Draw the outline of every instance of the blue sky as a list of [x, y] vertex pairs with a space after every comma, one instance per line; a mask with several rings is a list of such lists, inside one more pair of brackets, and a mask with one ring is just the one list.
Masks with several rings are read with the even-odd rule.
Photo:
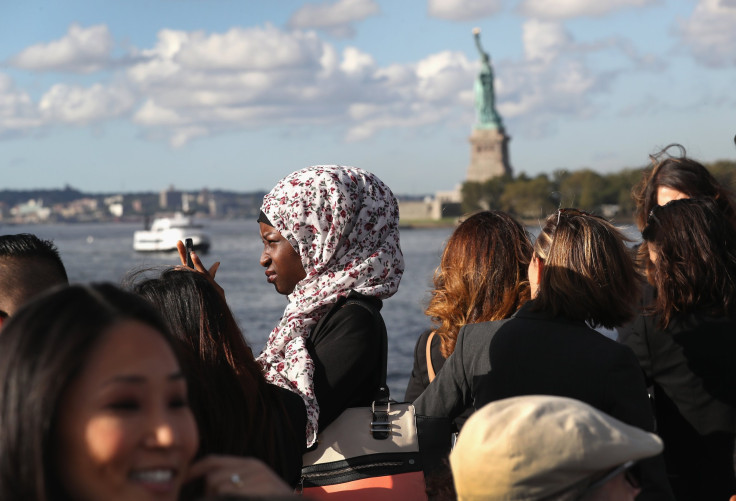
[[647, 155], [672, 142], [683, 143], [690, 155], [705, 162], [736, 157], [736, 0], [328, 0], [322, 3], [296, 0], [79, 0], [51, 1], [3, 2], [0, 19], [0, 188], [26, 189], [71, 186], [89, 192], [158, 191], [172, 184], [180, 189], [266, 190], [291, 171], [313, 164], [336, 163], [359, 166], [375, 172], [399, 194], [421, 194], [450, 189], [464, 180], [469, 159], [468, 138], [474, 121], [473, 82], [479, 67], [471, 30], [477, 26], [496, 73], [497, 106], [511, 139], [509, 147], [513, 171], [530, 174], [588, 167], [603, 172], [645, 165]]

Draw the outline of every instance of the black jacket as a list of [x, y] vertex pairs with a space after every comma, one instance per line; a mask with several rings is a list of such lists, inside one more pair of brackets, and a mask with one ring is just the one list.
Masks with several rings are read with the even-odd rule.
[[[405, 395], [405, 401], [411, 402], [415, 401], [430, 384], [427, 366], [426, 350], [428, 337], [432, 330], [427, 330], [420, 335], [415, 347], [413, 368]], [[430, 347], [430, 355], [432, 362], [432, 367], [437, 375], [444, 365], [446, 360], [440, 351], [441, 345], [441, 341], [439, 336], [435, 335], [432, 339]], [[460, 430], [465, 422], [474, 410], [471, 404], [463, 413], [454, 418], [454, 422], [455, 430]]]
[[685, 317], [674, 318], [666, 330], [660, 329], [658, 316], [643, 315], [636, 319], [622, 338], [622, 342], [633, 349], [649, 383], [653, 386], [658, 435], [663, 439], [665, 446], [664, 454], [671, 483], [678, 499], [727, 499], [736, 492], [736, 479], [733, 468], [734, 436], [736, 429], [736, 321], [699, 314], [692, 314]]
[[[460, 331], [455, 349], [434, 381], [415, 402], [417, 415], [454, 418], [470, 404], [478, 409], [489, 402], [515, 396], [536, 394], [557, 395], [581, 400], [626, 423], [652, 432], [655, 427], [642, 372], [632, 351], [590, 328], [583, 322], [574, 322], [561, 318], [554, 318], [545, 312], [531, 311], [535, 301], [529, 301], [509, 319], [464, 326]], [[639, 499], [673, 499], [666, 479], [661, 457], [641, 461], [644, 491]]]
[[[381, 364], [380, 360], [381, 338], [385, 326], [379, 312], [383, 304], [380, 299], [363, 295], [353, 291], [346, 297], [340, 298], [315, 326], [308, 339], [308, 348], [315, 364], [314, 381], [315, 393], [320, 410], [319, 419], [319, 428], [323, 429], [333, 421], [348, 407], [370, 406], [379, 388]], [[361, 304], [347, 303], [358, 300]]]

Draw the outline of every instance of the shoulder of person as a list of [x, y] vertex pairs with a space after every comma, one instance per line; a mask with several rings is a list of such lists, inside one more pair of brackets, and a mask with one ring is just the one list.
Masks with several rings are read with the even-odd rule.
[[354, 306], [360, 307], [371, 310], [381, 310], [383, 303], [381, 299], [373, 296], [365, 295], [351, 289], [347, 296], [341, 298], [338, 302], [342, 308]]
[[310, 337], [315, 342], [328, 333], [332, 334], [336, 330], [352, 337], [362, 332], [383, 330], [384, 322], [379, 310], [383, 302], [379, 299], [352, 292], [346, 297], [341, 297], [312, 330]]
[[462, 342], [466, 344], [470, 342], [476, 342], [481, 339], [485, 339], [494, 334], [513, 318], [499, 320], [483, 322], [472, 324], [467, 324], [461, 328], [458, 334], [458, 342], [460, 342], [460, 338], [463, 338]]
[[333, 321], [343, 320], [347, 317], [358, 319], [365, 322], [369, 322], [371, 318], [381, 316], [380, 312], [382, 305], [382, 301], [377, 298], [360, 294], [352, 290], [347, 297], [341, 297], [328, 314], [331, 316]]

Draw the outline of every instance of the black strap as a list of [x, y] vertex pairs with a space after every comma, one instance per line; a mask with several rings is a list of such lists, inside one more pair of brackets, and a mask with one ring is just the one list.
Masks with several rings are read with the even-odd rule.
[[380, 326], [381, 334], [380, 359], [381, 363], [379, 377], [379, 386], [372, 407], [372, 419], [370, 425], [371, 432], [374, 439], [381, 440], [388, 439], [391, 433], [391, 426], [389, 421], [390, 403], [390, 391], [386, 383], [387, 373], [387, 362], [388, 348], [387, 331], [383, 320], [379, 312], [373, 305], [368, 302], [355, 299], [348, 299], [344, 306], [351, 304], [357, 304], [369, 310], [374, 318], [374, 322]]
[[375, 397], [375, 401], [388, 402], [390, 398], [390, 392], [386, 382], [387, 376], [387, 365], [388, 345], [387, 332], [385, 324], [380, 314], [378, 309], [373, 306], [370, 302], [352, 298], [347, 300], [343, 307], [350, 304], [354, 304], [359, 305], [371, 312], [375, 322], [379, 327], [381, 331], [380, 362], [381, 363], [379, 377], [379, 388]]

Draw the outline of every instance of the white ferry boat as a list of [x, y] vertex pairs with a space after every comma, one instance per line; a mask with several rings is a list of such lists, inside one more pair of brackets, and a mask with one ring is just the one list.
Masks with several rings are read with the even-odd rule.
[[177, 241], [183, 241], [187, 238], [192, 238], [194, 250], [202, 253], [207, 252], [210, 246], [210, 237], [204, 230], [202, 224], [195, 224], [192, 216], [180, 213], [176, 213], [173, 217], [158, 217], [154, 219], [149, 229], [135, 231], [133, 246], [135, 251], [144, 252], [164, 252], [176, 250]]

